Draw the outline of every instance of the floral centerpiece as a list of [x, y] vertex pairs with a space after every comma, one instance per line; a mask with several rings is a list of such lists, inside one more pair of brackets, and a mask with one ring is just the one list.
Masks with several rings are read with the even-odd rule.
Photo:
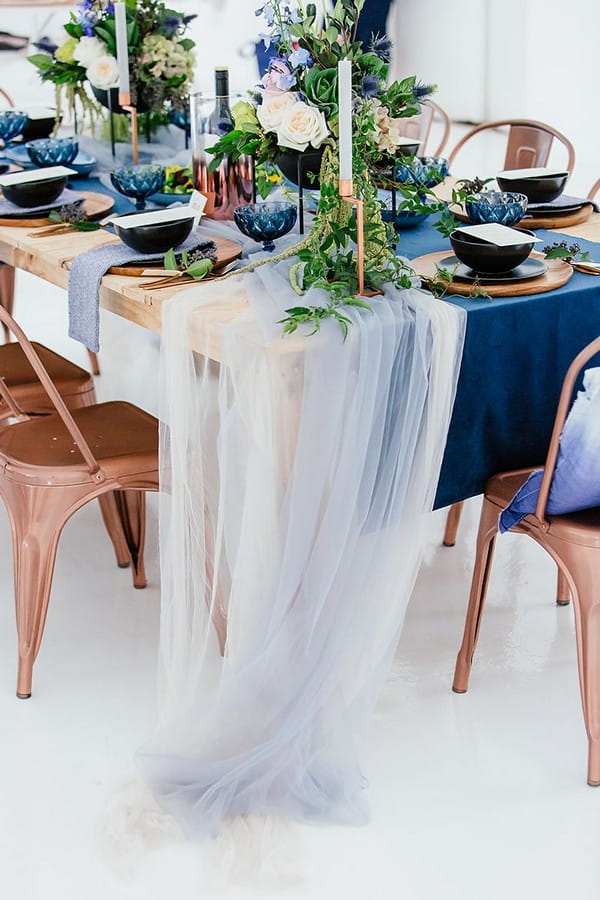
[[[195, 63], [194, 42], [184, 34], [192, 18], [168, 8], [159, 0], [126, 0], [126, 14], [132, 101], [149, 120], [153, 127], [168, 121], [169, 110], [185, 110]], [[96, 100], [103, 106], [107, 106], [107, 92], [117, 88], [118, 80], [115, 16], [112, 0], [81, 0], [64, 26], [68, 38], [52, 54], [38, 53], [28, 58], [38, 69], [42, 80], [53, 82], [57, 90], [57, 105], [60, 109], [62, 94], [65, 93], [72, 108], [77, 100], [93, 120], [100, 110], [85, 88], [89, 84]]]
[[420, 113], [420, 103], [434, 88], [419, 83], [414, 76], [388, 83], [391, 43], [388, 38], [374, 35], [367, 46], [356, 39], [357, 25], [365, 0], [337, 0], [331, 13], [319, 13], [315, 4], [293, 6], [283, 0], [270, 0], [256, 12], [266, 18], [267, 29], [261, 36], [274, 51], [267, 73], [248, 98], [233, 106], [234, 129], [222, 137], [212, 149], [214, 168], [227, 155], [252, 154], [259, 165], [277, 162], [283, 155], [318, 151], [321, 155], [319, 208], [310, 234], [286, 254], [300, 259], [291, 269], [292, 286], [299, 295], [312, 286], [325, 287], [331, 299], [327, 308], [298, 306], [288, 311], [283, 330], [294, 331], [301, 322], [311, 322], [317, 330], [323, 317], [334, 316], [345, 331], [349, 320], [339, 309], [346, 304], [365, 304], [357, 299], [356, 220], [351, 208], [339, 195], [339, 154], [338, 63], [343, 59], [351, 59], [353, 76], [353, 188], [364, 204], [365, 226], [365, 282], [370, 293], [379, 291], [384, 283], [391, 282], [400, 287], [410, 287], [412, 272], [396, 257], [390, 231], [383, 221], [372, 171], [395, 155], [402, 141], [400, 119]]

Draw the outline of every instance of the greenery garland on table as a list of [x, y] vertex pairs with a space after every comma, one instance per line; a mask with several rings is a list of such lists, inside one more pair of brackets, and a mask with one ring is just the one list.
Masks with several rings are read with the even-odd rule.
[[[370, 308], [363, 300], [354, 298], [359, 284], [355, 252], [356, 222], [352, 207], [339, 196], [338, 133], [338, 61], [349, 58], [353, 65], [353, 125], [354, 191], [364, 204], [365, 232], [365, 290], [376, 293], [388, 282], [404, 289], [414, 284], [414, 272], [396, 256], [393, 227], [384, 224], [372, 171], [395, 154], [402, 141], [400, 119], [419, 114], [421, 101], [432, 92], [433, 86], [421, 85], [413, 76], [388, 84], [391, 43], [387, 37], [373, 36], [368, 47], [356, 39], [357, 25], [365, 0], [337, 0], [331, 13], [319, 13], [314, 2], [291, 7], [285, 0], [271, 0], [256, 11], [266, 19], [268, 30], [261, 36], [275, 50], [267, 73], [248, 101], [241, 101], [233, 107], [234, 129], [222, 137], [211, 150], [213, 170], [228, 154], [236, 158], [250, 153], [260, 165], [275, 163], [282, 153], [302, 153], [310, 147], [323, 150], [320, 172], [320, 201], [312, 230], [298, 245], [267, 261], [299, 256], [290, 273], [292, 287], [300, 295], [312, 286], [326, 289], [330, 303], [324, 307], [297, 306], [285, 311], [284, 332], [290, 333], [307, 321], [318, 331], [323, 318], [334, 317], [346, 333], [350, 319], [341, 312], [343, 306], [357, 305]], [[240, 271], [248, 271], [256, 266], [251, 265]]]

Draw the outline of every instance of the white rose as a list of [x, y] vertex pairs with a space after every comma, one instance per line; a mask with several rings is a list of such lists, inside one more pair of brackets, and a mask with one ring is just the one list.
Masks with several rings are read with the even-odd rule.
[[107, 48], [105, 43], [96, 37], [91, 37], [83, 36], [79, 41], [73, 52], [73, 57], [83, 68], [88, 68], [93, 61], [107, 53]]
[[280, 124], [277, 129], [278, 144], [283, 147], [302, 151], [306, 150], [309, 143], [315, 148], [319, 147], [328, 136], [329, 132], [324, 115], [320, 110], [301, 101], [298, 101], [286, 108]]
[[97, 58], [88, 66], [86, 74], [89, 81], [95, 87], [104, 90], [117, 86], [118, 82], [118, 67], [116, 58], [107, 54]]
[[257, 108], [257, 118], [265, 131], [276, 131], [280, 124], [284, 114], [287, 109], [298, 102], [295, 94], [289, 91], [283, 92], [264, 92], [262, 103]]

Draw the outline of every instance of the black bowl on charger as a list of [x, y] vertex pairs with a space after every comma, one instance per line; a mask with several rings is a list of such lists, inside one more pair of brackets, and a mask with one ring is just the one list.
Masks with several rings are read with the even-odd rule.
[[[122, 226], [117, 222], [113, 223], [116, 234], [124, 244], [137, 252], [145, 254], [161, 254], [182, 244], [191, 233], [194, 225], [194, 214], [179, 218], [169, 221], [147, 222], [145, 224]], [[132, 220], [137, 214], [132, 214]]]
[[[57, 121], [56, 111], [51, 108], [37, 111], [33, 108], [31, 111], [25, 110], [29, 115], [28, 121], [22, 134], [23, 142], [50, 137], [55, 128]], [[58, 123], [62, 122], [62, 114], [58, 118]]]
[[2, 185], [2, 192], [6, 200], [21, 208], [43, 207], [52, 203], [57, 199], [65, 188], [67, 181], [67, 175], [58, 175], [47, 178], [28, 182], [15, 183], [10, 185]]
[[[507, 246], [501, 246], [483, 241], [463, 232], [459, 229], [454, 231], [450, 236], [450, 241], [456, 257], [465, 265], [477, 273], [484, 275], [497, 275], [509, 272], [525, 261], [529, 256], [533, 248], [533, 243], [527, 241]], [[516, 229], [526, 235], [535, 237], [534, 233], [525, 229]]]
[[556, 174], [517, 178], [506, 178], [501, 175], [496, 176], [496, 180], [501, 191], [521, 193], [526, 195], [530, 203], [549, 203], [558, 198], [564, 191], [569, 176], [567, 172]]

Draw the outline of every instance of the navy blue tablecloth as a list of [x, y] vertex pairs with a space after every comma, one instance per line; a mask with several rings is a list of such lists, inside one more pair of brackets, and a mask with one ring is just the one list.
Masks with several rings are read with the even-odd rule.
[[[555, 291], [530, 296], [484, 300], [454, 297], [446, 301], [463, 307], [467, 312], [466, 338], [456, 398], [435, 505], [442, 507], [483, 492], [486, 480], [496, 472], [541, 464], [545, 458], [559, 395], [566, 370], [577, 353], [600, 333], [600, 277], [575, 273], [568, 283]], [[401, 232], [398, 252], [410, 258], [449, 248], [449, 243], [427, 223], [414, 230]], [[568, 237], [591, 251], [593, 259], [600, 260], [600, 245]], [[557, 232], [537, 231], [538, 235], [546, 244], [563, 239]]]

